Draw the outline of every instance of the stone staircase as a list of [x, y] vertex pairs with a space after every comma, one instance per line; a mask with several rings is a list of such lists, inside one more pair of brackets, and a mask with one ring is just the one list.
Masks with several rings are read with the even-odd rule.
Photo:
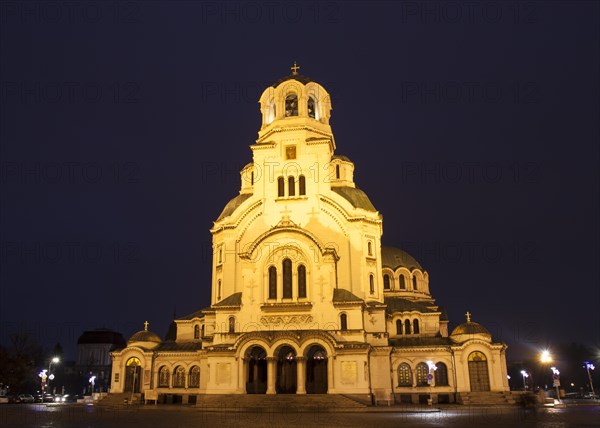
[[215, 395], [197, 395], [196, 407], [209, 411], [267, 412], [318, 412], [343, 411], [347, 412], [356, 411], [363, 411], [367, 406], [343, 395], [329, 394], [309, 394], [305, 395], [285, 394], [267, 395], [237, 394]]
[[[104, 399], [100, 400], [97, 404], [101, 406], [120, 406], [127, 405], [132, 398], [131, 393], [109, 393]], [[133, 394], [133, 399], [131, 404], [141, 404], [141, 394], [137, 394]]]
[[457, 397], [457, 403], [465, 405], [515, 405], [516, 403], [510, 392], [491, 392], [488, 391], [484, 392], [467, 392], [459, 393]]

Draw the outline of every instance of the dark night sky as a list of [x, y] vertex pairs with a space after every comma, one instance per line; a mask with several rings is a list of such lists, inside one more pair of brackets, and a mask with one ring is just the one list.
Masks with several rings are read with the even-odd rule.
[[599, 136], [599, 7], [597, 2], [449, 2], [247, 3], [193, 2], [31, 2], [0, 2], [1, 36], [1, 199], [0, 344], [11, 332], [29, 328], [47, 347], [59, 340], [70, 353], [83, 329], [111, 327], [128, 337], [148, 319], [151, 329], [163, 336], [174, 312], [182, 316], [209, 305], [211, 226], [225, 205], [239, 190], [239, 169], [251, 160], [250, 148], [260, 127], [259, 96], [263, 89], [287, 73], [294, 60], [304, 73], [324, 85], [333, 98], [332, 124], [338, 151], [355, 161], [355, 179], [384, 217], [384, 244], [400, 246], [415, 256], [429, 271], [433, 296], [448, 309], [452, 327], [463, 321], [466, 310], [510, 346], [508, 359], [560, 342], [576, 341], [599, 346], [600, 330], [598, 194]]

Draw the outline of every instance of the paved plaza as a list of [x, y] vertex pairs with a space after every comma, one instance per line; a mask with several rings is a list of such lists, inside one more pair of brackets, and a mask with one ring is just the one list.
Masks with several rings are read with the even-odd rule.
[[409, 413], [405, 412], [391, 412], [386, 409], [370, 409], [366, 412], [348, 413], [296, 412], [292, 409], [287, 412], [207, 412], [197, 408], [178, 406], [145, 406], [108, 408], [95, 406], [75, 405], [49, 406], [37, 405], [0, 405], [0, 426], [5, 428], [50, 427], [54, 428], [155, 427], [183, 428], [192, 427], [288, 427], [292, 426], [349, 427], [481, 427], [489, 428], [522, 427], [564, 428], [600, 426], [600, 406], [585, 406], [560, 409], [547, 408], [525, 409], [510, 407], [483, 407], [447, 406], [436, 412]]

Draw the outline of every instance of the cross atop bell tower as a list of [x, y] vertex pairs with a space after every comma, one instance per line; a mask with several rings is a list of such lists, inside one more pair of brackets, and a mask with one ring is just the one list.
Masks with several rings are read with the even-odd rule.
[[291, 68], [293, 76], [294, 75], [298, 75], [298, 71], [300, 68], [300, 66], [297, 66], [296, 62], [294, 60], [294, 64]]

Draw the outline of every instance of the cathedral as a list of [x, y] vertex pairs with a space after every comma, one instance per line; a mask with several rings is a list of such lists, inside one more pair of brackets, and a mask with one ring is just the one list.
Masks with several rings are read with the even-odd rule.
[[149, 329], [147, 324], [130, 338], [124, 348], [112, 352], [111, 393], [138, 393], [166, 402], [194, 403], [203, 394], [338, 394], [399, 403], [446, 402], [468, 403], [484, 395], [507, 393], [506, 344], [494, 341], [488, 329], [468, 318], [450, 332], [447, 313], [431, 296], [428, 270], [403, 250], [381, 244], [383, 219], [367, 195], [355, 183], [353, 161], [337, 152], [336, 142], [329, 123], [332, 105], [329, 93], [320, 84], [300, 74], [295, 64], [291, 73], [264, 90], [259, 100], [262, 120], [255, 144], [251, 145], [252, 159], [241, 171], [241, 187], [238, 195], [228, 202], [210, 230], [213, 241], [211, 306], [174, 320], [164, 341]]

